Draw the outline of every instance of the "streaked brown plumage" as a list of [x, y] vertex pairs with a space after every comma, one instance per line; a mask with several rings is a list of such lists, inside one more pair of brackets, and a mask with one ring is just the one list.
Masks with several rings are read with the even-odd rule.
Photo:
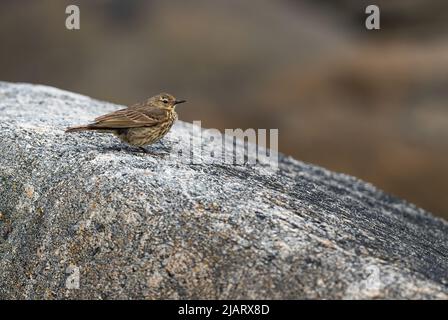
[[154, 143], [161, 139], [170, 129], [177, 119], [177, 114], [175, 111], [175, 105], [185, 102], [185, 100], [178, 100], [170, 94], [163, 93], [152, 97], [142, 103], [138, 103], [126, 108], [96, 118], [93, 123], [87, 125], [70, 127], [66, 129], [66, 132], [93, 131], [113, 133], [124, 142], [128, 144], [144, 150], [144, 146]]

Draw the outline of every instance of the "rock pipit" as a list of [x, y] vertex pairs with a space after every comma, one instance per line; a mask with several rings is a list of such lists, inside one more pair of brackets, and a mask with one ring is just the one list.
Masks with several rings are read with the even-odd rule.
[[170, 129], [178, 117], [174, 107], [178, 104], [186, 102], [185, 100], [178, 100], [170, 94], [162, 93], [148, 99], [144, 102], [135, 104], [126, 108], [96, 118], [93, 123], [85, 125], [66, 128], [66, 132], [95, 131], [104, 133], [112, 133], [125, 143], [137, 147], [143, 151], [147, 152], [144, 146], [154, 143], [161, 139]]

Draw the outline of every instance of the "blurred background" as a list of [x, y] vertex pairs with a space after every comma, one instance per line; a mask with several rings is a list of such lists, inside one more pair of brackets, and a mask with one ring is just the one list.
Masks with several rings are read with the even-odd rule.
[[[448, 217], [448, 0], [327, 0], [203, 0], [181, 1], [118, 0], [74, 1], [50, 0], [1, 0], [0, 7], [0, 80], [46, 84], [125, 105], [140, 101], [163, 90], [188, 100], [189, 104], [179, 108], [180, 119], [187, 121], [201, 120], [203, 127], [226, 128], [279, 128], [279, 151], [301, 160], [360, 177], [439, 216]], [[367, 31], [365, 27], [365, 7], [374, 3], [381, 8], [381, 31]], [[65, 28], [65, 7], [70, 4], [79, 5], [81, 13], [81, 29], [73, 32]]]

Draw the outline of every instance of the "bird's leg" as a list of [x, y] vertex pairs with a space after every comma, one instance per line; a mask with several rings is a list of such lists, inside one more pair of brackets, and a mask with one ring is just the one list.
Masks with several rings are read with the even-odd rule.
[[160, 145], [165, 149], [166, 149], [166, 147], [164, 143], [163, 144], [162, 140], [159, 140]]
[[165, 151], [171, 151], [171, 146], [167, 146], [161, 141], [163, 140], [159, 140], [159, 142], [162, 147]]
[[113, 146], [104, 147], [103, 150], [106, 151], [116, 151], [120, 152], [126, 149], [121, 146], [117, 145], [113, 145]]
[[143, 147], [138, 147], [139, 150], [143, 153], [147, 155], [149, 155], [163, 158], [169, 153], [162, 153], [164, 152], [160, 153], [161, 152], [155, 153], [148, 150]]

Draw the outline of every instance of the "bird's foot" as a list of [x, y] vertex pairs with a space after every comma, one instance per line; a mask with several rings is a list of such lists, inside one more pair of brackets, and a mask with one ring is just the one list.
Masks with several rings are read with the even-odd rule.
[[116, 151], [120, 152], [126, 150], [123, 147], [119, 146], [108, 146], [110, 147], [105, 147], [101, 149], [104, 151]]
[[164, 149], [164, 150], [169, 152], [167, 153], [171, 152], [172, 148], [171, 146], [168, 146], [163, 143], [162, 140], [159, 140], [159, 144], [161, 145], [162, 149]]
[[124, 146], [116, 146], [110, 147], [103, 149], [106, 151], [113, 151], [131, 153], [138, 153], [155, 156], [159, 157], [163, 157], [167, 155], [169, 155], [169, 153], [165, 152], [154, 152], [147, 149], [143, 147], [138, 147], [132, 148], [126, 145]]
[[152, 152], [143, 147], [138, 147], [138, 149], [139, 149], [141, 153], [147, 154], [160, 157], [163, 157], [170, 154], [166, 152]]

